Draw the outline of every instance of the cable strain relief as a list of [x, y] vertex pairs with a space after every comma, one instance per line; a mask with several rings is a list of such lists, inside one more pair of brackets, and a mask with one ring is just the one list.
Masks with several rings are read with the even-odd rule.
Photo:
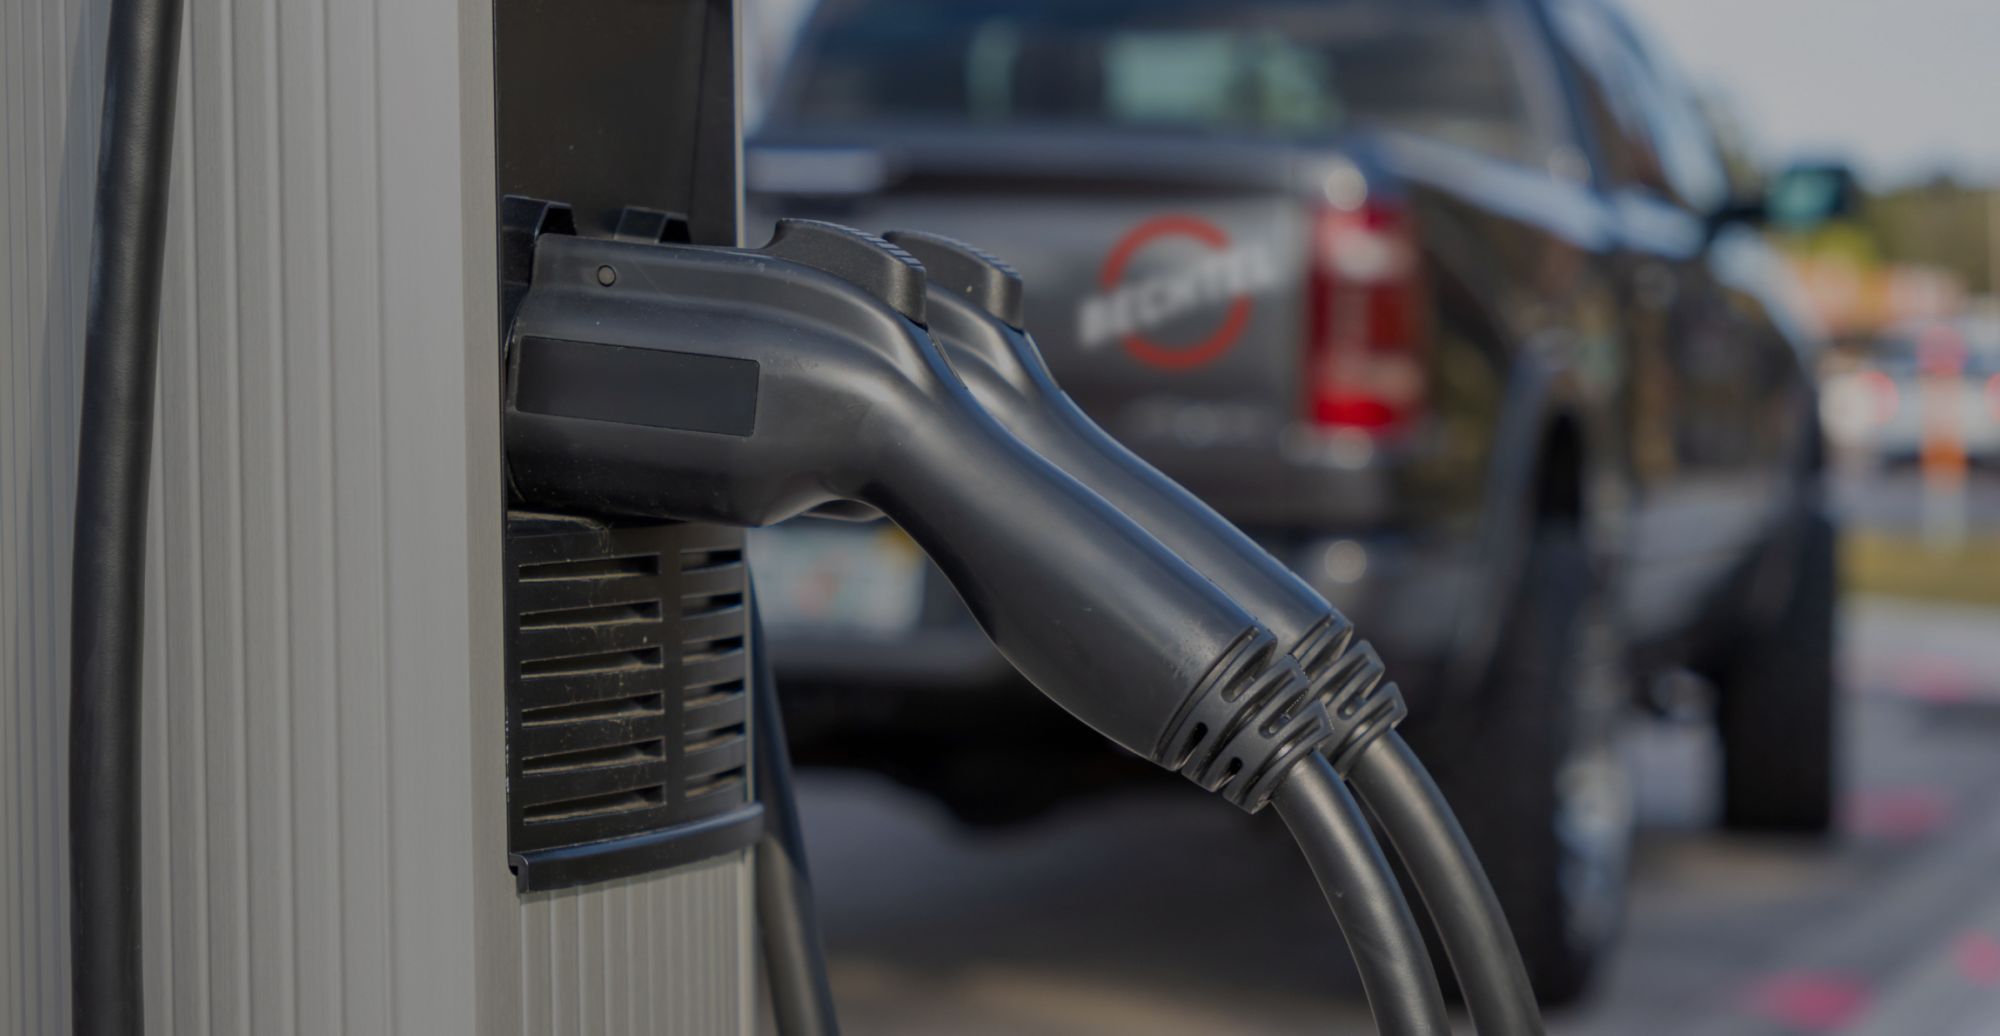
[[1384, 681], [1385, 667], [1372, 645], [1360, 640], [1329, 660], [1323, 655], [1307, 670], [1313, 701], [1322, 706], [1329, 719], [1330, 731], [1322, 750], [1337, 773], [1345, 778], [1362, 752], [1407, 717], [1407, 706], [1396, 683]]
[[1333, 732], [1332, 722], [1296, 659], [1277, 652], [1275, 639], [1266, 632], [1226, 655], [1194, 698], [1170, 731], [1154, 761], [1253, 814], [1265, 807], [1291, 767], [1325, 744]]
[[1355, 629], [1354, 624], [1338, 611], [1329, 611], [1302, 634], [1289, 650], [1289, 654], [1297, 660], [1310, 679], [1335, 665], [1354, 641]]

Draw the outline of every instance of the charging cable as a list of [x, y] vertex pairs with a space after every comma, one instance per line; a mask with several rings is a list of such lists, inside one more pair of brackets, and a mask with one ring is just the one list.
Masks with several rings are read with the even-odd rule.
[[1003, 262], [970, 245], [937, 235], [897, 231], [885, 236], [923, 263], [930, 286], [929, 328], [979, 403], [1035, 450], [1091, 488], [1209, 578], [1275, 634], [1300, 663], [1335, 726], [1324, 750], [1334, 769], [1350, 782], [1390, 838], [1436, 925], [1478, 1031], [1484, 1036], [1538, 1036], [1543, 1029], [1526, 970], [1493, 890], [1465, 836], [1431, 778], [1393, 728], [1406, 711], [1396, 686], [1383, 681], [1383, 668], [1371, 645], [1354, 642], [1352, 626], [1317, 592], [1199, 499], [1123, 447], [1078, 408], [1057, 384], [1024, 327], [1021, 277]]
[[143, 1030], [139, 846], [139, 774], [146, 525], [156, 383], [159, 312], [183, 4], [178, 0], [114, 0], [110, 12], [92, 246], [73, 544], [69, 742], [69, 842], [72, 1026], [78, 1036], [135, 1035]]

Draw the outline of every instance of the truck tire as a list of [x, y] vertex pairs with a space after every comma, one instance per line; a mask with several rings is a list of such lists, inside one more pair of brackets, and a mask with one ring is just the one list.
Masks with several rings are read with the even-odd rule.
[[1507, 618], [1493, 669], [1472, 707], [1477, 722], [1459, 730], [1454, 749], [1438, 754], [1434, 768], [1498, 895], [1541, 1002], [1553, 1005], [1573, 1001], [1585, 991], [1622, 925], [1634, 824], [1630, 782], [1619, 746], [1619, 723], [1631, 699], [1625, 664], [1587, 553], [1574, 529], [1560, 524], [1542, 530], [1532, 548], [1517, 604]]
[[1776, 615], [1730, 647], [1718, 681], [1717, 722], [1722, 764], [1722, 821], [1733, 830], [1818, 835], [1833, 829], [1837, 791], [1837, 699], [1834, 665], [1837, 584], [1836, 533], [1831, 519], [1816, 510], [1801, 518], [1798, 533], [1784, 545], [1798, 551], [1793, 577]]

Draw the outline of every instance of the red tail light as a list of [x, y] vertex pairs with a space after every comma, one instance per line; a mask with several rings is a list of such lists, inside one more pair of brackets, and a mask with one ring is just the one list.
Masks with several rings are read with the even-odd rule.
[[1356, 429], [1380, 436], [1403, 429], [1423, 408], [1426, 387], [1423, 363], [1424, 315], [1417, 245], [1408, 213], [1398, 204], [1371, 199], [1354, 208], [1322, 207], [1315, 212], [1308, 288], [1306, 366], [1308, 422], [1323, 429]]

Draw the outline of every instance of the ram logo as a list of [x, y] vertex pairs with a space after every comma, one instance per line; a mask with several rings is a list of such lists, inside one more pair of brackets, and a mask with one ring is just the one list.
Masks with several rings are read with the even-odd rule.
[[[1137, 360], [1158, 368], [1177, 371], [1198, 368], [1221, 357], [1240, 340], [1252, 314], [1254, 296], [1276, 287], [1283, 277], [1282, 264], [1269, 243], [1232, 243], [1226, 231], [1208, 221], [1183, 214], [1152, 218], [1129, 232], [1114, 246], [1098, 276], [1099, 292], [1085, 299], [1079, 313], [1078, 338], [1086, 349], [1096, 349], [1116, 340]], [[1163, 342], [1149, 335], [1192, 314], [1219, 308], [1224, 311], [1220, 324], [1196, 341], [1178, 343]], [[1148, 249], [1176, 239], [1191, 241], [1200, 247], [1173, 246], [1175, 255], [1188, 256], [1174, 265], [1127, 279], [1135, 258]]]

